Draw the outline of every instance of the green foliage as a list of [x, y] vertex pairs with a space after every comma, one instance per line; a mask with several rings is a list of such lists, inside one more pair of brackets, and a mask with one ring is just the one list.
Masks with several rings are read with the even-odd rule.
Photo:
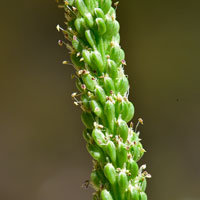
[[[94, 160], [94, 168], [91, 174], [90, 180], [90, 184], [96, 191], [92, 199], [99, 200], [147, 200], [147, 196], [145, 192], [147, 184], [146, 179], [151, 176], [144, 170], [144, 165], [139, 168], [137, 163], [145, 151], [140, 143], [139, 132], [133, 130], [132, 122], [129, 126], [127, 123], [131, 121], [134, 115], [135, 110], [133, 104], [128, 100], [129, 90], [129, 82], [127, 77], [124, 73], [125, 60], [125, 54], [120, 45], [119, 24], [116, 18], [116, 9], [112, 8], [112, 0], [66, 0], [59, 6], [64, 8], [66, 20], [66, 30], [57, 25], [58, 31], [62, 31], [65, 37], [71, 44], [67, 44], [61, 41], [58, 43], [61, 45], [65, 44], [70, 52], [72, 62], [76, 71], [75, 77], [77, 78], [76, 83], [77, 88], [80, 93], [73, 93], [72, 97], [75, 101], [75, 105], [79, 105], [83, 111], [81, 117], [82, 121], [86, 128], [82, 135], [87, 143], [87, 149]], [[143, 123], [140, 119], [138, 123]]]

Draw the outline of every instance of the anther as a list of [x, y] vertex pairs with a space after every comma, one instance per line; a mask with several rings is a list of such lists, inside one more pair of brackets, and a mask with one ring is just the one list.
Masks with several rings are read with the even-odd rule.
[[73, 98], [77, 96], [77, 93], [75, 92], [71, 94], [72, 99]]
[[79, 106], [79, 103], [78, 102], [74, 102], [74, 105]]
[[62, 40], [58, 40], [58, 45], [61, 46], [63, 45], [63, 41]]
[[127, 65], [125, 60], [123, 60], [120, 62], [124, 65]]

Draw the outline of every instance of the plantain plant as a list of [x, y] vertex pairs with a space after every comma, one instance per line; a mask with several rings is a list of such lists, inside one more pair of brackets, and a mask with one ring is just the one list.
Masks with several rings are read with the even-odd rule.
[[[115, 2], [112, 8], [112, 0], [65, 0], [58, 6], [64, 9], [66, 21], [66, 29], [57, 26], [58, 31], [62, 31], [67, 42], [59, 40], [59, 46], [65, 45], [70, 52], [71, 62], [75, 69], [76, 84], [78, 91], [72, 94], [75, 105], [80, 105], [82, 112], [81, 119], [86, 128], [83, 132], [83, 136], [87, 143], [87, 149], [93, 159], [93, 168], [89, 183], [95, 190], [93, 194], [93, 200], [147, 200], [147, 196], [145, 192], [147, 184], [146, 178], [150, 178], [150, 174], [144, 171], [146, 165], [142, 165], [139, 169], [137, 162], [141, 159], [145, 151], [140, 141], [137, 127], [139, 123], [144, 123], [140, 118], [134, 130], [132, 121], [134, 114], [134, 105], [128, 100], [129, 90], [129, 81], [124, 73], [125, 59], [125, 54], [120, 45], [120, 38], [119, 31], [120, 27], [119, 23], [116, 19], [116, 9], [119, 2]], [[63, 64], [71, 64], [67, 61], [63, 61]]]

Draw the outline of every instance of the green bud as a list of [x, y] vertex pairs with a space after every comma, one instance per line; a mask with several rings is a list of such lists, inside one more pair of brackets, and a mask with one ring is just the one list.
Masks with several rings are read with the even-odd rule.
[[139, 160], [140, 154], [140, 150], [137, 145], [134, 145], [133, 150], [134, 148], [133, 153], [133, 159], [137, 162]]
[[101, 146], [105, 144], [105, 137], [103, 133], [101, 132], [103, 131], [98, 130], [100, 129], [95, 128], [92, 133], [92, 136], [94, 140], [98, 146], [103, 147]]
[[113, 200], [112, 196], [111, 196], [110, 192], [105, 189], [104, 188], [101, 192], [101, 200]]
[[139, 200], [147, 200], [148, 199], [146, 193], [144, 192], [140, 192], [140, 196]]
[[139, 200], [139, 197], [140, 195], [138, 191], [139, 190], [133, 189], [129, 192], [131, 192], [131, 200]]
[[89, 13], [85, 13], [84, 18], [86, 23], [88, 27], [92, 28], [94, 24], [94, 21], [92, 15]]
[[86, 30], [85, 32], [85, 36], [87, 40], [91, 47], [95, 50], [96, 48], [96, 44], [95, 37], [92, 31], [90, 30]]
[[85, 32], [85, 27], [86, 27], [84, 18], [77, 18], [74, 23], [76, 29], [78, 33], [82, 36], [84, 36]]
[[101, 0], [101, 7], [105, 14], [107, 14], [111, 7], [112, 3], [112, 1], [110, 0]]
[[102, 183], [103, 184], [104, 184], [108, 181], [107, 180], [102, 169], [98, 169], [97, 171], [96, 169], [96, 172]]
[[94, 8], [95, 7], [94, 2], [93, 0], [84, 0], [87, 7], [90, 12], [92, 12]]
[[119, 32], [119, 28], [120, 28], [119, 24], [115, 19], [113, 22], [112, 18], [107, 18], [106, 20], [106, 24], [107, 30], [105, 36], [106, 38], [110, 38], [115, 35]]
[[91, 54], [91, 59], [92, 63], [95, 67], [96, 70], [100, 73], [104, 72], [105, 67], [103, 63], [103, 60], [101, 54], [97, 51], [93, 51]]
[[127, 91], [128, 93], [129, 87], [129, 83], [127, 78], [125, 77], [127, 76], [122, 76], [124, 77], [119, 78], [116, 84], [117, 91], [123, 96], [124, 96]]
[[91, 141], [91, 135], [88, 130], [89, 129], [85, 129], [83, 132], [83, 137], [87, 143], [90, 143]]
[[135, 109], [133, 105], [129, 100], [127, 103], [127, 111], [126, 115], [122, 115], [123, 117], [122, 118], [127, 122], [128, 122], [133, 118], [135, 111]]
[[74, 0], [67, 0], [70, 6], [72, 6], [74, 4]]
[[123, 168], [125, 162], [126, 164], [127, 160], [127, 150], [124, 144], [120, 142], [119, 143], [119, 144], [117, 148], [117, 158], [118, 166], [121, 168]]
[[111, 48], [110, 57], [111, 59], [115, 61], [118, 66], [121, 65], [121, 61], [125, 59], [125, 55], [123, 50], [122, 50], [120, 46], [114, 46]]
[[138, 175], [138, 171], [139, 169], [137, 164], [136, 161], [131, 158], [127, 163], [127, 169], [130, 171], [131, 175], [132, 180], [133, 179]]
[[112, 7], [111, 7], [108, 13], [108, 15], [113, 16], [115, 19], [116, 17], [116, 10]]
[[87, 50], [83, 50], [82, 53], [83, 58], [86, 63], [90, 66], [92, 66], [91, 59], [91, 53]]
[[105, 15], [102, 9], [100, 8], [95, 8], [94, 12], [97, 18], [102, 18], [105, 22]]
[[91, 111], [92, 110], [95, 114], [96, 115], [101, 118], [103, 114], [103, 111], [101, 106], [97, 101], [93, 100], [90, 102]]
[[139, 155], [137, 159], [138, 162], [142, 157], [144, 153], [145, 152], [141, 143], [139, 142], [138, 141], [138, 145], [137, 145], [139, 149]]
[[125, 143], [128, 137], [128, 126], [126, 122], [120, 119], [117, 121], [117, 124], [116, 133], [122, 138]]
[[83, 105], [86, 110], [90, 110], [90, 100], [87, 94], [83, 94], [81, 97], [81, 100]]
[[94, 79], [93, 81], [93, 77], [88, 73], [86, 73], [82, 75], [82, 79], [84, 83], [85, 84], [87, 89], [93, 91], [94, 91], [95, 87], [96, 87], [96, 83]]
[[118, 74], [118, 69], [116, 63], [112, 60], [108, 59], [108, 64], [107, 71], [110, 77], [114, 80], [117, 78]]
[[116, 171], [114, 167], [111, 163], [109, 163], [105, 165], [104, 169], [104, 173], [106, 177], [108, 180], [112, 185], [116, 183]]
[[106, 146], [106, 151], [109, 156], [111, 160], [115, 165], [116, 162], [116, 149], [115, 144], [111, 141], [109, 141]]
[[86, 13], [89, 13], [88, 9], [85, 4], [83, 0], [77, 0], [75, 1], [76, 5], [76, 6], [78, 10], [82, 16], [85, 16]]
[[86, 127], [86, 128], [90, 129], [94, 128], [93, 127], [94, 120], [92, 114], [87, 112], [82, 112], [81, 119], [83, 123]]
[[97, 173], [96, 170], [94, 172], [93, 170], [90, 176], [90, 180], [95, 189], [98, 190], [100, 187], [101, 183], [101, 179], [99, 178]]
[[72, 55], [71, 53], [71, 60], [72, 62], [77, 68], [79, 70], [82, 68], [84, 68], [84, 63], [82, 62], [80, 62], [80, 58], [76, 56], [77, 55], [73, 53]]
[[96, 18], [97, 29], [99, 34], [99, 35], [103, 35], [106, 31], [106, 25], [103, 19], [101, 18]]
[[120, 172], [118, 176], [118, 180], [119, 190], [121, 195], [125, 193], [125, 192], [128, 187], [128, 183], [129, 185], [128, 180], [128, 178], [125, 172], [123, 171], [121, 172]]
[[80, 80], [78, 78], [76, 81], [76, 85], [77, 89], [81, 92], [83, 92], [82, 84]]
[[109, 96], [114, 93], [115, 93], [115, 88], [113, 80], [109, 77], [105, 77], [104, 80], [104, 88], [107, 95]]
[[105, 162], [105, 156], [103, 152], [97, 145], [87, 144], [87, 146], [86, 146], [88, 151], [93, 158], [93, 159], [98, 161], [101, 162]]
[[117, 117], [121, 116], [121, 118], [127, 122], [125, 119], [129, 111], [128, 110], [128, 103], [126, 101], [122, 100], [123, 101], [117, 101], [115, 106], [116, 108], [116, 117], [119, 118]]
[[106, 95], [102, 87], [98, 86], [96, 86], [95, 92], [96, 98], [97, 96], [98, 102], [99, 100], [101, 104], [105, 104], [106, 100]]
[[144, 193], [147, 187], [147, 182], [146, 178], [143, 177], [141, 181], [140, 179], [141, 187], [141, 189]]
[[113, 133], [114, 129], [115, 117], [115, 108], [114, 103], [112, 103], [109, 99], [105, 104], [104, 109], [104, 113], [107, 119], [108, 123], [111, 133]]
[[82, 47], [80, 42], [75, 36], [72, 41], [72, 45], [76, 51], [80, 52], [81, 50], [82, 52]]

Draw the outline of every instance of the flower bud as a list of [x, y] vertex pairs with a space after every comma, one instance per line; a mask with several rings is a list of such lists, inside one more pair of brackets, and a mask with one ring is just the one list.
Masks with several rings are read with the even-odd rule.
[[148, 199], [146, 193], [144, 192], [140, 192], [140, 196], [139, 200], [147, 200]]
[[105, 189], [104, 188], [101, 192], [101, 199], [104, 200], [113, 200], [112, 196], [111, 196], [110, 192]]
[[119, 78], [116, 84], [116, 88], [119, 93], [123, 96], [124, 96], [124, 95], [129, 89], [129, 83], [127, 78], [125, 77], [127, 76], [122, 76], [124, 77]]
[[95, 5], [94, 0], [84, 0], [87, 7], [90, 12], [93, 12], [93, 10], [95, 7]]
[[126, 102], [123, 100], [117, 100], [116, 104], [115, 105], [116, 112], [116, 116], [118, 119], [121, 114], [121, 117], [124, 121], [125, 116], [126, 117], [128, 110], [127, 102]]
[[117, 162], [119, 167], [122, 168], [123, 168], [125, 162], [126, 164], [127, 160], [127, 150], [125, 146], [122, 142], [119, 142], [119, 144], [117, 148]]
[[87, 146], [86, 146], [88, 151], [93, 158], [93, 159], [103, 163], [104, 161], [105, 163], [105, 156], [103, 152], [97, 145], [87, 144]]
[[74, 65], [74, 67], [75, 65], [77, 69], [80, 70], [82, 68], [84, 68], [84, 63], [82, 62], [80, 62], [80, 58], [76, 56], [77, 55], [73, 53], [72, 55], [71, 53], [71, 60]]
[[105, 14], [108, 14], [106, 13], [110, 10], [112, 3], [112, 1], [110, 0], [102, 0], [101, 3], [101, 7]]
[[90, 176], [90, 181], [94, 187], [94, 188], [98, 190], [100, 187], [101, 183], [101, 179], [99, 178], [97, 173], [96, 170], [94, 172], [93, 170]]
[[83, 132], [83, 137], [87, 143], [90, 143], [91, 141], [91, 135], [88, 130], [89, 129], [85, 129]]
[[105, 103], [104, 109], [104, 113], [107, 119], [107, 121], [111, 132], [112, 134], [114, 130], [115, 116], [115, 107], [113, 103], [109, 100]]
[[133, 187], [130, 192], [131, 200], [140, 200], [139, 197], [140, 199], [140, 195], [138, 191], [139, 190], [134, 189]]
[[101, 118], [103, 114], [103, 111], [101, 106], [97, 101], [93, 100], [90, 102], [91, 111], [92, 110], [95, 114], [96, 115]]
[[91, 59], [92, 63], [95, 67], [95, 68], [100, 74], [103, 73], [105, 68], [101, 54], [97, 51], [93, 51], [91, 54]]
[[91, 13], [87, 12], [89, 13], [85, 13], [84, 15], [84, 19], [88, 27], [92, 28], [94, 24], [94, 21], [92, 16]]
[[86, 127], [86, 128], [90, 129], [94, 128], [93, 127], [94, 120], [92, 114], [88, 112], [82, 112], [81, 119], [83, 123]]
[[71, 7], [74, 3], [74, 0], [67, 0], [70, 6], [71, 4]]
[[105, 104], [106, 100], [106, 95], [102, 87], [98, 86], [96, 86], [95, 93], [95, 94], [97, 98], [100, 102], [101, 104]]
[[96, 18], [97, 29], [99, 34], [99, 35], [103, 35], [106, 31], [106, 25], [103, 19], [101, 18]]
[[103, 132], [96, 128], [95, 128], [92, 133], [92, 136], [94, 140], [98, 146], [102, 147], [103, 144], [105, 144], [105, 137], [103, 133]]
[[118, 176], [118, 180], [119, 190], [121, 195], [125, 193], [125, 192], [128, 187], [128, 178], [125, 172], [123, 171], [121, 171]]
[[138, 175], [138, 171], [139, 169], [137, 164], [136, 161], [131, 158], [127, 163], [127, 169], [130, 171], [131, 175], [132, 180], [133, 179]]
[[116, 183], [116, 171], [114, 167], [111, 163], [109, 163], [105, 165], [104, 169], [104, 173], [106, 177], [108, 180], [112, 185]]
[[84, 18], [77, 18], [74, 23], [76, 29], [78, 33], [82, 36], [84, 36], [85, 32], [85, 28], [86, 26]]
[[125, 59], [125, 55], [123, 50], [122, 50], [120, 46], [115, 45], [115, 46], [112, 47], [110, 53], [110, 58], [116, 62], [116, 63], [118, 67], [121, 63], [121, 61]]
[[121, 117], [127, 122], [128, 122], [133, 118], [135, 111], [134, 105], [129, 101], [127, 103], [127, 112], [128, 110], [127, 114], [125, 114]]
[[108, 62], [107, 71], [110, 77], [114, 80], [117, 78], [118, 74], [118, 69], [116, 63], [112, 60], [108, 59]]
[[83, 50], [82, 53], [82, 55], [84, 59], [85, 63], [86, 63], [90, 66], [92, 66], [91, 61], [91, 53], [87, 50]]
[[147, 181], [145, 177], [142, 177], [141, 181], [140, 179], [141, 189], [144, 193], [147, 187]]
[[135, 145], [134, 144], [132, 153], [133, 155], [133, 159], [137, 162], [140, 155], [140, 151], [137, 145]]
[[86, 110], [90, 110], [90, 102], [89, 104], [90, 100], [87, 94], [83, 94], [81, 97], [81, 100], [83, 105]]
[[109, 77], [105, 77], [104, 80], [104, 88], [107, 95], [109, 96], [113, 93], [115, 93], [115, 88], [113, 80]]
[[115, 144], [111, 141], [109, 141], [106, 146], [106, 151], [111, 160], [115, 165], [116, 162], [116, 149]]
[[77, 89], [81, 92], [83, 92], [82, 84], [80, 80], [78, 78], [76, 81], [76, 85]]
[[90, 30], [86, 30], [85, 33], [86, 40], [87, 40], [91, 47], [95, 50], [96, 48], [96, 44], [95, 37], [92, 31]]
[[82, 47], [80, 42], [75, 36], [72, 41], [72, 45], [76, 51], [80, 52], [81, 50], [82, 52]]
[[117, 126], [116, 131], [117, 135], [118, 135], [122, 138], [125, 143], [128, 137], [128, 126], [126, 122], [120, 119], [117, 121]]
[[89, 12], [83, 0], [77, 0], [75, 1], [76, 5], [76, 6], [79, 12], [82, 16], [86, 16], [84, 15]]
[[94, 12], [97, 18], [103, 18], [101, 19], [105, 20], [105, 15], [102, 9], [100, 8], [96, 8], [95, 7]]
[[95, 88], [96, 84], [95, 80], [93, 80], [92, 76], [88, 73], [86, 73], [82, 75], [82, 79], [84, 83], [85, 84], [87, 89], [93, 91]]
[[107, 30], [105, 36], [105, 37], [109, 39], [110, 38], [113, 36], [114, 36], [119, 32], [119, 28], [120, 28], [119, 24], [115, 19], [113, 22], [112, 18], [108, 18], [107, 16], [106, 22], [106, 26]]

